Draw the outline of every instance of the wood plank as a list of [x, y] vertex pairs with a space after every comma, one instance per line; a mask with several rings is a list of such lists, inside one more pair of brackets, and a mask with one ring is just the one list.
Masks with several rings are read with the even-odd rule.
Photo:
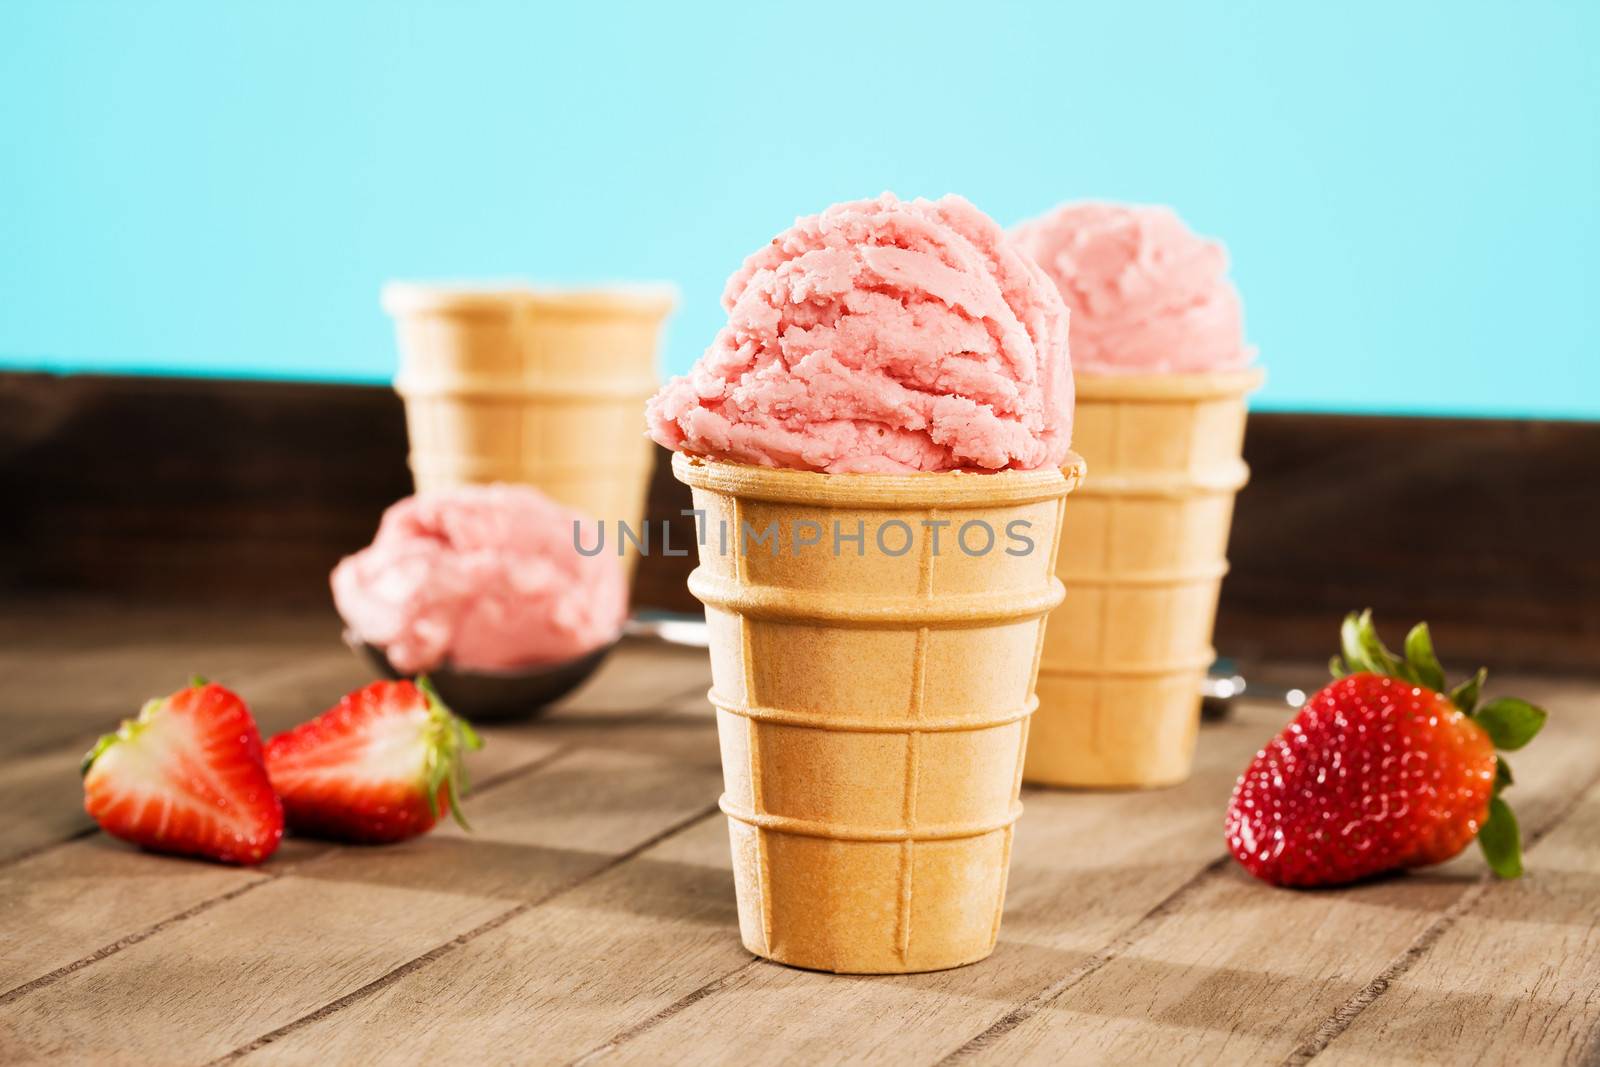
[[[931, 1062], [979, 1032], [1026, 998], [1088, 962], [1111, 940], [1217, 860], [1222, 853], [1220, 814], [1232, 782], [1259, 742], [1287, 717], [1287, 708], [1242, 704], [1235, 719], [1203, 730], [1194, 778], [1178, 788], [1143, 793], [1028, 790], [1016, 841], [1006, 912], [995, 955], [978, 965], [935, 974], [863, 978], [823, 975], [761, 962], [740, 971], [708, 994], [693, 986], [677, 987], [685, 1002], [665, 1019], [634, 1019], [632, 1032], [608, 1035], [594, 1047], [594, 1062], [647, 1063], [670, 1061], [678, 1049], [697, 1048], [707, 1063], [787, 1062], [815, 1064]], [[669, 967], [631, 975], [623, 983], [672, 981]], [[722, 936], [737, 939], [732, 926]]]
[[[0, 1005], [21, 991], [21, 987], [63, 968], [85, 965], [196, 911], [213, 905], [260, 880], [278, 876], [337, 845], [289, 837], [271, 861], [257, 868], [234, 868], [144, 852], [96, 833], [0, 866]], [[534, 764], [565, 752], [573, 745], [523, 731], [488, 730], [486, 750], [468, 757], [472, 781], [494, 788]], [[478, 789], [469, 789], [467, 811], [476, 810]]]
[[[1600, 557], [1589, 547], [1600, 541], [1600, 513], [1592, 505], [1592, 487], [1600, 482], [1600, 423], [1499, 419], [1365, 416], [1253, 411], [1248, 421], [1243, 453], [1252, 477], [1237, 499], [1229, 556], [1233, 566], [1221, 589], [1215, 645], [1234, 660], [1325, 661], [1345, 612], [1371, 606], [1396, 645], [1412, 621], [1428, 619], [1438, 646], [1460, 657], [1499, 665], [1591, 671], [1600, 659]], [[680, 611], [699, 611], [684, 582], [695, 560], [657, 554], [644, 560], [637, 577], [635, 602]], [[1451, 533], [1448, 552], [1415, 521], [1418, 515], [1449, 512], [1468, 498], [1497, 521], [1466, 524]], [[657, 523], [690, 506], [689, 490], [658, 462], [649, 497], [649, 514]]]
[[339, 558], [369, 542], [384, 507], [411, 491], [402, 403], [390, 388], [174, 378], [0, 373], [0, 492], [9, 503], [9, 521], [0, 524], [0, 585], [47, 591], [113, 592], [140, 603], [160, 599], [191, 603], [197, 595], [223, 595], [234, 604], [326, 605], [327, 575]]
[[602, 665], [596, 675], [573, 694], [554, 706], [553, 712], [580, 710], [592, 715], [622, 716], [660, 709], [668, 705], [710, 709], [705, 697], [710, 685], [709, 656], [704, 649], [670, 645], [655, 640], [626, 638]]
[[[84, 752], [99, 732], [114, 729], [119, 719], [136, 713], [148, 693], [125, 701], [125, 706], [71, 740], [60, 741], [38, 752], [0, 760], [0, 808], [9, 814], [0, 827], [0, 863], [92, 831], [95, 826], [82, 810], [82, 788], [78, 769]], [[334, 651], [311, 656], [300, 654], [237, 682], [264, 732], [269, 734], [309, 718], [308, 707], [320, 711], [342, 692], [367, 679], [356, 660], [346, 652]], [[18, 717], [14, 712], [0, 717], [0, 730]], [[115, 689], [115, 683], [105, 682], [106, 689]]]
[[[277, 876], [327, 847], [318, 842], [288, 840], [271, 862], [255, 872], [145, 854], [98, 834], [0, 866], [0, 1001], [13, 989], [102, 952], [130, 937], [145, 937], [150, 927], [170, 921], [264, 877]], [[629, 660], [664, 687], [659, 692], [702, 691], [708, 670], [702, 655], [689, 650], [652, 647], [623, 651], [611, 672], [554, 712], [546, 722], [484, 728], [485, 749], [468, 755], [469, 781], [494, 787], [533, 765], [586, 743], [616, 746], [612, 690], [629, 688]], [[61, 811], [64, 776], [55, 757], [38, 760], [48, 787], [24, 791], [36, 805], [35, 824], [91, 828], [74, 798], [72, 809]], [[660, 724], [670, 738], [647, 737], [635, 745], [714, 768], [715, 748], [704, 741], [704, 726], [695, 738], [690, 720], [675, 720], [679, 725]]]
[[[45, 656], [28, 644], [6, 653], [22, 664], [0, 707], [0, 809], [9, 813], [0, 827], [0, 863], [92, 831], [93, 824], [82, 811], [77, 765], [95, 738], [138, 710], [144, 699], [176, 689], [193, 669], [221, 668], [211, 676], [235, 688], [248, 701], [264, 736], [295, 725], [330, 706], [344, 693], [372, 679], [369, 668], [335, 640], [317, 636], [326, 627], [294, 620], [265, 619], [258, 628], [246, 619], [221, 643], [216, 643], [216, 626], [197, 626], [196, 619], [176, 620], [161, 612], [135, 613], [114, 627], [99, 612], [57, 618], [47, 632], [73, 650]], [[567, 743], [561, 735], [580, 726], [574, 715], [649, 714], [666, 701], [704, 692], [708, 669], [703, 651], [628, 640], [594, 677], [550, 712], [546, 737], [521, 732], [522, 726], [488, 729], [495, 742], [469, 760], [469, 774], [494, 775], [542, 756], [546, 745]], [[33, 701], [20, 694], [25, 691], [49, 694]], [[46, 686], [46, 675], [61, 677], [61, 684]], [[99, 640], [127, 642], [121, 646], [101, 646]]]
[[110, 625], [110, 611], [47, 609], [34, 618], [21, 619], [9, 609], [0, 618], [0, 757], [38, 753], [60, 745], [89, 746], [95, 737], [136, 712], [146, 699], [174, 692], [196, 672], [242, 691], [255, 681], [298, 666], [304, 656], [339, 648], [337, 621], [246, 619], [231, 625], [217, 620], [175, 619], [167, 611], [120, 612], [120, 625]]
[[0, 1007], [30, 993], [32, 989], [93, 963], [275, 876], [334, 846], [305, 840], [286, 841], [270, 862], [255, 868], [238, 868], [146, 853], [102, 835], [95, 835], [0, 868]]
[[[490, 748], [474, 757], [476, 837], [447, 828], [407, 845], [369, 850], [292, 841], [266, 869], [245, 871], [147, 855], [95, 835], [0, 862], [0, 1063], [56, 1060], [185, 1063], [235, 1055], [252, 1062], [414, 1062], [419, 1059], [618, 1062], [1158, 1061], [1430, 1062], [1591, 1061], [1600, 1053], [1600, 881], [1600, 692], [1591, 680], [1505, 685], [1553, 708], [1548, 734], [1514, 759], [1520, 781], [1511, 796], [1534, 842], [1525, 881], [1488, 881], [1475, 851], [1436, 870], [1323, 894], [1279, 891], [1252, 881], [1222, 855], [1219, 821], [1228, 786], [1253, 749], [1287, 717], [1285, 709], [1245, 704], [1233, 721], [1204, 730], [1197, 778], [1176, 790], [1142, 794], [1028, 792], [1000, 948], [987, 963], [941, 974], [867, 980], [810, 974], [753, 960], [738, 944], [724, 824], [710, 807], [721, 786], [702, 652], [627, 644], [582, 691], [537, 722], [489, 729]], [[46, 824], [46, 845], [81, 827], [76, 776], [61, 770], [80, 750], [0, 701], [0, 732], [13, 720], [39, 744], [0, 759], [0, 794]], [[268, 714], [296, 721], [359, 663], [321, 637], [269, 632], [261, 648], [306, 651], [285, 665], [273, 653], [246, 664]], [[62, 663], [96, 664], [104, 679], [139, 678], [139, 660], [117, 651], [110, 621], [71, 627]], [[251, 649], [250, 643], [185, 637], [149, 648]], [[6, 612], [0, 627], [39, 655], [49, 646]], [[66, 706], [87, 721], [104, 710]]]
[[[62, 843], [0, 866], [0, 1004], [22, 987], [61, 968], [84, 964], [197, 909], [203, 909], [262, 879], [275, 877], [335, 846], [312, 840], [287, 838], [277, 854], [259, 868], [236, 868], [147, 853], [95, 832], [86, 838]], [[489, 730], [485, 750], [468, 757], [472, 781], [492, 789], [528, 767], [566, 751], [572, 745], [527, 732]], [[468, 789], [468, 812], [477, 808], [476, 789]]]
[[1584, 1064], [1600, 1063], [1600, 788], [1591, 788], [1571, 812], [1529, 851], [1528, 873], [1518, 881], [1486, 883], [1457, 914], [1446, 913], [1424, 934], [1427, 950], [1392, 965], [1384, 989], [1347, 1022], [1340, 1018], [1296, 1059], [1323, 1067], [1344, 1067], [1388, 1059], [1455, 1065], [1542, 1062]]
[[[1590, 505], [1592, 488], [1600, 479], [1600, 422], [1474, 418], [1419, 418], [1256, 411], [1250, 419], [1243, 451], [1253, 477], [1239, 498], [1234, 523], [1233, 570], [1223, 587], [1216, 644], [1233, 657], [1322, 658], [1344, 610], [1369, 605], [1396, 627], [1428, 617], [1442, 648], [1489, 662], [1592, 670], [1600, 651], [1600, 558], [1589, 548], [1600, 539], [1600, 513]], [[384, 507], [411, 491], [402, 403], [389, 387], [119, 376], [0, 373], [0, 494], [8, 503], [7, 521], [0, 523], [0, 590], [117, 594], [129, 600], [192, 602], [198, 590], [237, 604], [326, 607], [328, 571], [339, 558], [369, 541]], [[641, 605], [698, 611], [683, 582], [692, 560], [655, 554], [640, 562], [635, 591]], [[1416, 514], [1451, 513], [1463, 499], [1497, 519], [1454, 528], [1447, 553], [1413, 521]], [[659, 520], [689, 505], [687, 489], [671, 478], [660, 449], [649, 513]]]
[[[248, 615], [232, 620], [144, 607], [133, 609], [80, 604], [43, 606], [31, 614], [10, 605], [0, 616], [0, 765], [10, 756], [33, 755], [62, 746], [89, 746], [94, 738], [136, 712], [146, 699], [174, 691], [196, 672], [236, 689], [250, 702], [267, 733], [328, 707], [342, 692], [373, 677], [369, 667], [343, 647], [333, 612], [290, 615]], [[598, 710], [597, 701], [638, 711], [697, 684], [697, 665], [705, 661], [705, 652], [626, 640], [593, 678], [556, 708]], [[280, 690], [304, 676], [317, 682], [289, 690], [295, 704], [289, 707]]]
[[553, 761], [486, 794], [472, 812], [479, 832], [471, 838], [450, 827], [396, 847], [335, 849], [0, 1008], [0, 1060], [10, 1063], [45, 1061], [61, 1055], [183, 1063], [208, 1061], [350, 998], [360, 999], [428, 952], [449, 952], [456, 938], [471, 940], [550, 895], [590, 877], [669, 829], [708, 815], [721, 777], [710, 769], [714, 754], [701, 767], [687, 766], [673, 754], [674, 737], [666, 736], [648, 753], [583, 750]]
[[[1210, 1062], [1260, 1062], [1285, 1059], [1413, 945], [1439, 917], [1482, 883], [1484, 866], [1474, 849], [1428, 872], [1333, 891], [1300, 892], [1275, 889], [1252, 879], [1232, 862], [1217, 866], [1185, 893], [1180, 903], [1142, 920], [1132, 935], [1100, 964], [1045, 1001], [1029, 1004], [960, 1050], [959, 1059], [977, 1062], [1126, 1062], [1193, 1058]], [[1554, 709], [1546, 735], [1514, 758], [1519, 781], [1511, 797], [1527, 829], [1534, 834], [1554, 823], [1592, 779], [1600, 751], [1600, 701], [1591, 687], [1527, 686], [1518, 690]]]
[[307, 706], [318, 706], [365, 677], [356, 659], [327, 639], [330, 621], [314, 615], [246, 615], [222, 621], [216, 616], [148, 607], [111, 612], [103, 604], [50, 604], [28, 613], [11, 604], [0, 616], [0, 776], [0, 805], [9, 815], [0, 828], [0, 863], [92, 831], [93, 825], [82, 812], [78, 765], [95, 738], [138, 710], [145, 699], [175, 690], [194, 671], [204, 671], [242, 691], [266, 733], [302, 720]]
[[[771, 1057], [775, 1035], [800, 1058], [853, 1059], [874, 1043], [893, 1042], [913, 1018], [917, 1029], [943, 1028], [948, 1045], [965, 1040], [986, 1019], [1005, 1011], [1018, 969], [1036, 971], [1038, 984], [1099, 948], [1120, 927], [1220, 853], [1216, 805], [1278, 711], [1261, 709], [1239, 721], [1207, 731], [1199, 776], [1182, 789], [1150, 794], [1031, 793], [1017, 848], [1011, 901], [996, 964], [1011, 972], [999, 982], [990, 966], [906, 979], [844, 979], [757, 963], [739, 946], [733, 914], [726, 831], [719, 817], [632, 860], [603, 879], [540, 907], [357, 1006], [321, 1019], [254, 1052], [248, 1059], [270, 1062], [331, 1062], [356, 1054], [401, 1060], [411, 1053], [559, 1060], [578, 1057], [689, 999], [658, 1032], [623, 1044], [646, 1060], [692, 1046], [709, 1063]], [[695, 1021], [695, 1008], [712, 1002], [722, 1007], [703, 1033], [685, 1035], [676, 1020]], [[1138, 850], [1166, 857], [1169, 862], [1118, 867], [1113, 857]], [[419, 1006], [443, 996], [452, 1010], [419, 1012]], [[1062, 906], [1073, 907], [1077, 922], [1061, 924]], [[1160, 818], [1136, 819], [1153, 805]], [[715, 998], [701, 995], [708, 985], [720, 989]], [[810, 1041], [795, 1032], [811, 1026]]]
[[632, 1022], [668, 1008], [684, 994], [752, 962], [738, 941], [725, 823], [718, 812], [582, 887], [552, 899], [345, 1010], [315, 1020], [245, 1055], [245, 1064], [472, 1062], [567, 1062]]

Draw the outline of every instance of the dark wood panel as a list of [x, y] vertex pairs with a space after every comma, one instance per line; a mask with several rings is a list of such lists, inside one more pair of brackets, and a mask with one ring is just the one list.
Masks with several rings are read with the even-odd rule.
[[390, 390], [310, 384], [92, 376], [0, 375], [0, 495], [8, 504], [0, 538], [4, 560], [0, 580], [15, 589], [250, 603], [262, 598], [298, 604], [327, 601], [327, 574], [339, 557], [368, 541], [386, 504], [410, 491], [403, 410]]
[[[1371, 605], [1396, 640], [1409, 620], [1429, 618], [1442, 648], [1462, 668], [1476, 659], [1504, 665], [1600, 669], [1600, 446], [1600, 423], [1254, 414], [1245, 444], [1254, 479], [1240, 496], [1218, 628], [1218, 648], [1239, 658], [1325, 657], [1343, 611]], [[0, 585], [10, 591], [291, 606], [327, 603], [326, 573], [338, 558], [368, 541], [384, 506], [409, 491], [402, 408], [391, 391], [378, 387], [176, 379], [0, 374]], [[634, 598], [641, 605], [694, 610], [682, 582], [692, 561], [655, 556], [641, 561]], [[688, 503], [687, 491], [670, 477], [663, 452], [651, 493], [651, 515], [673, 517]]]
[[1428, 618], [1446, 665], [1465, 672], [1478, 662], [1600, 670], [1600, 423], [1257, 413], [1250, 418], [1245, 450], [1253, 478], [1238, 500], [1218, 629], [1218, 647], [1235, 655], [1306, 656], [1331, 654], [1338, 618], [1348, 609], [1371, 606], [1396, 644], [1411, 621]]

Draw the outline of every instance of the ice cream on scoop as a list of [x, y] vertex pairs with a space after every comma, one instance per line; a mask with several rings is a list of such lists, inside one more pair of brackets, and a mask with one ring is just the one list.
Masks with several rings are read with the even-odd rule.
[[1168, 207], [1086, 202], [1066, 204], [1039, 218], [1022, 223], [1013, 232], [1015, 246], [1038, 263], [1053, 280], [1071, 313], [1070, 350], [1075, 372], [1091, 374], [1192, 373], [1243, 368], [1254, 353], [1244, 342], [1241, 301], [1227, 274], [1227, 255], [1221, 244], [1195, 236]]
[[1066, 350], [1067, 318], [1059, 296], [1042, 271], [1014, 248], [993, 221], [960, 197], [906, 201], [887, 193], [876, 199], [845, 203], [798, 221], [747, 260], [723, 293], [729, 321], [687, 376], [672, 379], [646, 409], [650, 435], [668, 448], [737, 463], [837, 473], [1028, 469], [1059, 465], [1069, 451], [1073, 388]]
[[[384, 649], [391, 664], [402, 672], [426, 671], [447, 663], [456, 669], [495, 670], [571, 660], [617, 638], [627, 612], [627, 586], [620, 562], [613, 554], [581, 555], [574, 545], [573, 523], [581, 513], [557, 504], [530, 486], [499, 484], [454, 487], [406, 498], [387, 509], [373, 544], [340, 562], [330, 580], [338, 610], [357, 638]], [[586, 525], [584, 545], [594, 544], [593, 527]]]

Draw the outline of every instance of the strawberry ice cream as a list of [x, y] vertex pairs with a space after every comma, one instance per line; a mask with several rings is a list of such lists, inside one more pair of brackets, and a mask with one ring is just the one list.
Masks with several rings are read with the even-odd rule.
[[[383, 649], [394, 668], [407, 674], [446, 665], [465, 670], [496, 670], [570, 660], [617, 639], [626, 614], [628, 593], [621, 563], [613, 554], [582, 555], [575, 548], [573, 521], [592, 522], [526, 485], [461, 486], [406, 498], [387, 509], [373, 544], [339, 563], [331, 579], [336, 606], [358, 639]], [[594, 544], [593, 532], [586, 527], [585, 544]]]
[[1171, 209], [1158, 206], [1076, 203], [1063, 205], [1043, 217], [1020, 224], [1013, 232], [1014, 243], [1052, 278], [1071, 313], [1070, 348], [1075, 372], [1089, 374], [1190, 373], [1240, 369], [1250, 362], [1253, 352], [1244, 342], [1240, 296], [1227, 277], [1227, 255], [1221, 244], [1195, 236]]
[[1067, 320], [1060, 298], [1041, 270], [1012, 247], [997, 224], [960, 197], [902, 201], [887, 193], [876, 199], [840, 204], [797, 223], [749, 258], [729, 280], [723, 297], [729, 321], [688, 375], [670, 381], [647, 406], [650, 436], [668, 448], [736, 463], [837, 473], [1028, 469], [1060, 465], [1070, 446], [1073, 395], [1066, 348]]

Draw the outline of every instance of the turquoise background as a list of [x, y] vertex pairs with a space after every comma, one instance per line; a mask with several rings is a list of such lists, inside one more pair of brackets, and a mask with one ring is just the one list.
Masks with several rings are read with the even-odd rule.
[[1600, 3], [1052, 4], [572, 4], [340, 0], [312, 3], [6, 1], [0, 10], [0, 366], [386, 381], [396, 358], [376, 292], [390, 276], [529, 276], [552, 280], [673, 278], [685, 297], [670, 330], [668, 369], [682, 372], [715, 333], [725, 275], [797, 214], [888, 188], [908, 196], [961, 192], [1007, 224], [1071, 197], [1169, 201], [1200, 231], [1225, 238], [1269, 380], [1260, 407], [1599, 417]]

